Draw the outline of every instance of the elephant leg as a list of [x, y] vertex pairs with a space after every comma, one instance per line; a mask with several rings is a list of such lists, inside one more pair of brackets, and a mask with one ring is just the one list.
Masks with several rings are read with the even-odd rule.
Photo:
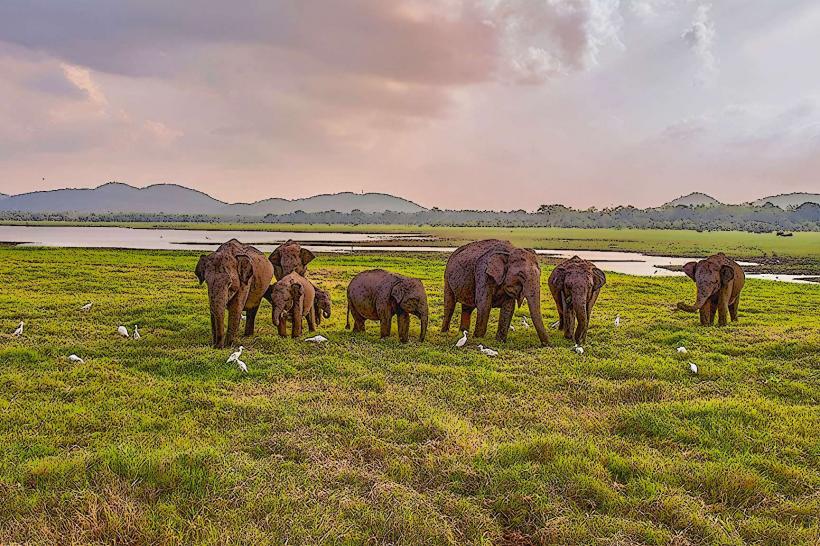
[[286, 318], [282, 317], [279, 321], [277, 326], [278, 328], [278, 332], [279, 336], [283, 337], [287, 337], [287, 322]]
[[292, 314], [292, 323], [291, 338], [297, 338], [302, 335], [303, 325], [303, 320], [304, 318], [302, 306], [301, 304], [294, 304]]
[[308, 313], [307, 316], [308, 328], [309, 332], [315, 332], [318, 321], [314, 312], [314, 308], [311, 308]]
[[255, 328], [255, 320], [259, 307], [256, 307], [248, 310], [246, 314], [246, 322], [245, 326], [244, 335], [247, 336], [253, 335]]
[[228, 330], [226, 342], [228, 346], [232, 345], [235, 338], [238, 337], [239, 328], [241, 320], [241, 315], [242, 305], [239, 297], [235, 296], [228, 304]]
[[445, 279], [444, 290], [444, 310], [442, 326], [442, 332], [445, 333], [449, 331], [450, 325], [455, 308], [456, 302], [454, 293], [448, 282]]
[[474, 336], [480, 338], [486, 335], [492, 304], [492, 295], [494, 288], [489, 286], [485, 283], [481, 284], [477, 284], [475, 298], [477, 314]]
[[502, 342], [506, 342], [510, 325], [515, 309], [515, 300], [510, 298], [503, 302], [500, 312], [496, 340]]
[[392, 321], [392, 313], [387, 312], [380, 315], [380, 337], [383, 338], [389, 337], [391, 333]]
[[559, 320], [557, 329], [560, 331], [564, 331], [564, 314], [563, 305], [560, 292], [550, 292], [555, 302], [559, 317]]
[[470, 331], [471, 317], [472, 313], [474, 309], [473, 307], [462, 304], [461, 307], [460, 332], [466, 331]]
[[733, 303], [729, 305], [729, 310], [730, 316], [732, 321], [738, 321], [738, 315], [739, 293], [735, 299]]
[[407, 343], [409, 339], [409, 333], [410, 315], [407, 313], [402, 313], [397, 315], [397, 322], [399, 338], [402, 343]]
[[728, 304], [729, 295], [728, 294], [728, 290], [723, 290], [720, 294], [717, 306], [718, 316], [718, 326], [726, 326], [728, 322], [729, 313]]

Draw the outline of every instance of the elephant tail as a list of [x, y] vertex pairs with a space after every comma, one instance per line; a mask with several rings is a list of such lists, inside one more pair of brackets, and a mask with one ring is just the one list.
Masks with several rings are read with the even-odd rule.
[[350, 317], [350, 304], [348, 300], [347, 311], [346, 322], [345, 329], [350, 329], [350, 325], [349, 321]]

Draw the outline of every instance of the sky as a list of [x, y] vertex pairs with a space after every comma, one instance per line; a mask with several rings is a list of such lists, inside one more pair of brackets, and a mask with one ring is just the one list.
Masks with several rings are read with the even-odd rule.
[[247, 202], [269, 197], [293, 198], [341, 191], [393, 193], [429, 207], [533, 210], [542, 204], [561, 203], [576, 207], [625, 205], [654, 206], [695, 190], [727, 202], [742, 202], [773, 194], [799, 191], [820, 192], [820, 31], [820, 2], [813, 0], [207, 0], [171, 3], [164, 0], [7, 0], [0, 3], [0, 192], [9, 194], [66, 187], [92, 187], [114, 180], [138, 186], [167, 182], [196, 188], [228, 202]]

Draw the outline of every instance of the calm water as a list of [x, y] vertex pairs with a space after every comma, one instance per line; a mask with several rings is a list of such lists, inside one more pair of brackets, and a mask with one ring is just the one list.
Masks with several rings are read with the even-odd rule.
[[[252, 244], [264, 252], [269, 252], [288, 239], [299, 241], [304, 246], [316, 252], [389, 252], [402, 251], [437, 252], [452, 252], [456, 248], [424, 246], [395, 246], [396, 241], [415, 241], [422, 243], [428, 239], [422, 236], [399, 234], [371, 234], [328, 232], [314, 233], [292, 232], [222, 231], [155, 229], [138, 229], [111, 227], [0, 226], [0, 242], [15, 243], [26, 246], [183, 250], [213, 250], [222, 242], [235, 238], [243, 242]], [[568, 259], [574, 255], [592, 261], [604, 270], [633, 275], [656, 276], [679, 276], [683, 273], [670, 271], [661, 267], [667, 265], [682, 265], [692, 259], [667, 256], [649, 256], [634, 252], [538, 249], [536, 253]], [[793, 275], [781, 275], [761, 274], [747, 277], [789, 282], [803, 282]], [[746, 262], [739, 262], [743, 265], [754, 265]], [[372, 243], [382, 243], [376, 247]]]

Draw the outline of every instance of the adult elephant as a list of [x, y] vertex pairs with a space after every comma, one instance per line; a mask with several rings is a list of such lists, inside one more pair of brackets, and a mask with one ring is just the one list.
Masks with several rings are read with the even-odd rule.
[[692, 306], [680, 301], [677, 305], [679, 309], [690, 312], [699, 312], [701, 325], [713, 325], [716, 310], [718, 314], [718, 326], [726, 326], [728, 317], [733, 321], [737, 321], [737, 315], [740, 294], [745, 282], [745, 274], [739, 265], [723, 253], [719, 253], [702, 260], [689, 262], [683, 266], [684, 272], [695, 282], [697, 289], [696, 303]]
[[606, 280], [605, 273], [592, 263], [577, 256], [573, 257], [557, 265], [552, 272], [548, 280], [548, 286], [555, 302], [559, 315], [559, 329], [563, 330], [565, 338], [574, 340], [577, 345], [581, 345], [585, 340], [593, 307]]
[[[235, 239], [232, 239], [222, 245], [213, 253], [201, 256], [196, 266], [195, 273], [200, 283], [207, 282], [208, 288], [213, 346], [220, 348], [230, 346], [237, 335], [243, 309], [247, 312], [245, 335], [252, 335], [254, 331], [255, 318], [262, 298], [269, 286], [273, 276], [273, 267], [262, 252]], [[226, 309], [228, 313], [227, 335], [225, 332], [224, 316]]]
[[269, 257], [269, 261], [273, 266], [274, 274], [277, 280], [281, 280], [287, 275], [295, 271], [304, 277], [306, 274], [307, 264], [315, 258], [315, 255], [309, 250], [302, 248], [298, 242], [292, 240], [288, 240], [272, 252]]
[[353, 332], [363, 332], [365, 320], [380, 320], [380, 338], [390, 337], [393, 315], [397, 317], [399, 339], [403, 344], [409, 340], [409, 329], [410, 315], [418, 316], [421, 323], [419, 341], [423, 342], [426, 336], [429, 318], [429, 313], [426, 292], [423, 284], [419, 279], [407, 277], [380, 269], [358, 273], [348, 285], [347, 292], [348, 307], [346, 329], [350, 328], [350, 314], [354, 319]]
[[448, 332], [456, 302], [461, 304], [461, 316], [460, 331], [469, 330], [472, 310], [478, 310], [474, 336], [485, 337], [491, 308], [501, 308], [496, 340], [506, 341], [510, 324], [516, 305], [520, 305], [526, 299], [532, 319], [542, 345], [549, 345], [541, 313], [540, 302], [540, 267], [534, 250], [515, 247], [509, 241], [495, 240], [485, 240], [467, 244], [457, 249], [449, 258], [444, 274], [444, 319], [441, 332]]

